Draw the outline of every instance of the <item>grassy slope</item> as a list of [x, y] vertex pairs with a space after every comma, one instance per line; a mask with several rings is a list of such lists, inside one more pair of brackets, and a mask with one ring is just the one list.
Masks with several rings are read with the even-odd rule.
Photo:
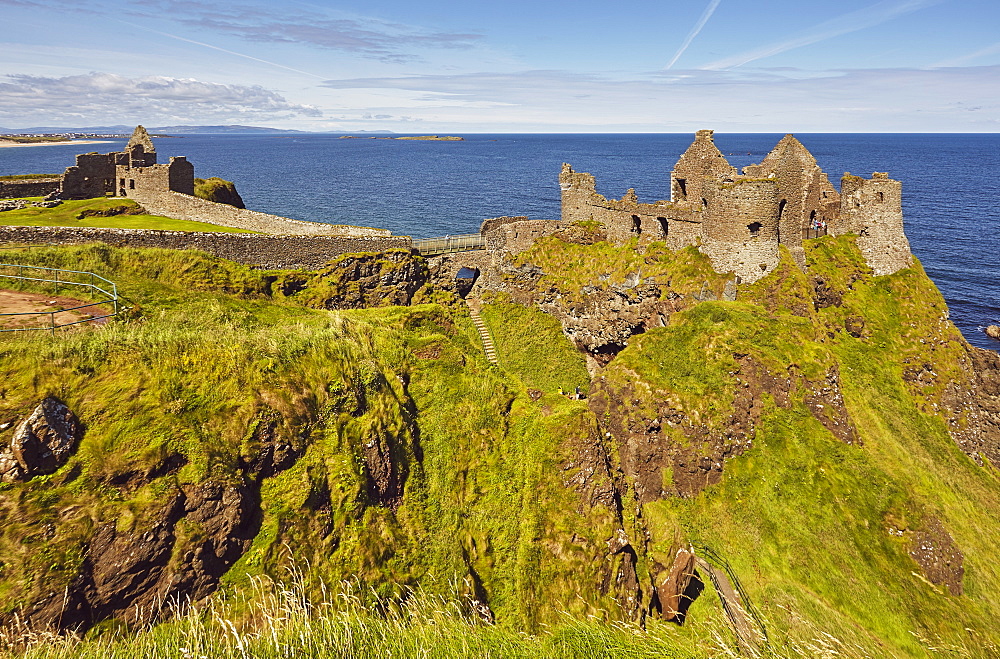
[[[747, 302], [702, 304], [665, 328], [653, 330], [635, 340], [608, 369], [607, 377], [623, 384], [639, 379], [652, 385], [653, 396], [669, 396], [710, 417], [714, 401], [724, 401], [735, 383], [729, 374], [738, 368], [732, 354], [751, 354], [778, 375], [795, 371], [812, 378], [837, 364], [846, 402], [864, 445], [851, 447], [835, 439], [810, 413], [798, 391], [788, 409], [779, 408], [768, 394], [752, 450], [726, 463], [722, 482], [692, 500], [666, 499], [645, 505], [644, 515], [652, 534], [651, 552], [667, 553], [677, 537], [710, 547], [729, 559], [756, 601], [783, 634], [809, 635], [817, 623], [834, 636], [879, 655], [928, 656], [928, 646], [953, 647], [964, 656], [993, 656], [999, 639], [990, 621], [1000, 597], [1000, 577], [992, 561], [1000, 538], [1000, 483], [993, 467], [980, 468], [959, 450], [940, 419], [925, 412], [925, 400], [908, 390], [901, 377], [903, 359], [926, 361], [947, 375], [962, 341], [956, 329], [942, 317], [943, 299], [918, 266], [887, 278], [864, 277], [846, 287], [845, 276], [866, 270], [849, 239], [824, 239], [808, 245], [810, 259], [845, 289], [844, 304], [797, 317], [789, 312], [808, 296], [808, 281], [786, 262], [785, 269], [742, 295]], [[965, 594], [957, 598], [926, 581], [906, 552], [913, 533], [931, 517], [940, 518], [965, 556]], [[843, 331], [843, 318], [855, 314], [866, 317], [868, 333], [857, 339]], [[703, 603], [700, 599], [692, 608], [695, 629]]]
[[108, 217], [95, 216], [77, 219], [77, 215], [84, 210], [99, 210], [115, 206], [136, 204], [130, 200], [99, 198], [84, 200], [68, 200], [53, 208], [32, 207], [0, 213], [0, 225], [17, 226], [99, 227], [104, 228], [138, 229], [238, 233], [248, 233], [247, 231], [211, 224], [152, 215], [120, 215]]
[[[267, 298], [268, 275], [193, 253], [89, 247], [26, 251], [24, 262], [93, 270], [110, 277], [145, 311], [145, 320], [53, 340], [44, 336], [3, 339], [0, 417], [19, 418], [47, 393], [63, 396], [89, 427], [83, 443], [68, 467], [22, 486], [1, 486], [0, 591], [8, 608], [38, 588], [60, 588], [80, 562], [79, 545], [101, 519], [135, 524], [169, 483], [231, 478], [254, 421], [278, 413], [282, 434], [309, 447], [295, 467], [264, 482], [262, 531], [225, 580], [225, 593], [246, 592], [255, 576], [286, 577], [286, 569], [306, 564], [312, 578], [359, 580], [361, 601], [374, 602], [418, 582], [430, 592], [475, 597], [484, 589], [503, 629], [538, 629], [564, 621], [558, 611], [614, 619], [617, 604], [599, 591], [603, 556], [616, 525], [610, 510], [586, 506], [565, 483], [574, 440], [594, 435], [596, 420], [583, 403], [550, 393], [581, 378], [582, 363], [546, 316], [496, 303], [483, 309], [506, 370], [488, 366], [469, 316], [437, 305], [322, 313]], [[875, 280], [867, 276], [849, 239], [823, 239], [809, 242], [809, 257], [844, 293], [844, 305], [793, 316], [809, 293], [808, 281], [787, 266], [731, 303], [704, 303], [672, 317], [671, 324], [635, 338], [603, 374], [610, 382], [646, 381], [653, 396], [668, 395], [706, 418], [722, 419], [731, 393], [732, 354], [749, 352], [776, 373], [793, 365], [808, 378], [838, 364], [845, 398], [864, 444], [852, 447], [836, 441], [795, 397], [787, 409], [767, 400], [751, 451], [726, 463], [722, 482], [692, 499], [664, 499], [642, 509], [651, 557], [661, 558], [678, 538], [708, 545], [727, 558], [772, 624], [772, 637], [815, 638], [821, 630], [879, 655], [927, 656], [933, 653], [914, 634], [987, 657], [1000, 581], [992, 560], [1000, 517], [1000, 487], [992, 470], [978, 467], [958, 450], [931, 409], [937, 390], [913, 391], [901, 381], [902, 359], [924, 359], [946, 374], [961, 339], [941, 315], [944, 301], [918, 268]], [[954, 598], [923, 580], [892, 527], [912, 531], [931, 515], [940, 518], [966, 556], [965, 595]], [[410, 469], [405, 499], [396, 511], [367, 504], [359, 448], [373, 437], [390, 437]], [[689, 648], [700, 657], [722, 626], [717, 600], [701, 597], [684, 629], [651, 623], [653, 637], [635, 636], [641, 646]], [[154, 464], [166, 453], [180, 450], [192, 460], [182, 471], [129, 493], [108, 485], [109, 475]], [[474, 629], [454, 632], [460, 642], [506, 655], [540, 651], [513, 636], [495, 646]], [[674, 264], [657, 252], [662, 267], [693, 272], [684, 286], [695, 292], [705, 287], [697, 255], [680, 252]], [[589, 637], [579, 654], [549, 652], [547, 656], [586, 656], [600, 646], [601, 627], [582, 626], [578, 634]], [[576, 258], [566, 277], [603, 261], [570, 244]], [[864, 315], [867, 335], [857, 340], [842, 330], [845, 317]], [[350, 414], [359, 392], [369, 401], [364, 414]], [[373, 624], [361, 615], [352, 635], [364, 634]], [[161, 648], [181, 643], [167, 626]], [[559, 244], [546, 243], [551, 263], [558, 263]], [[529, 386], [547, 394], [533, 403], [525, 393]]]

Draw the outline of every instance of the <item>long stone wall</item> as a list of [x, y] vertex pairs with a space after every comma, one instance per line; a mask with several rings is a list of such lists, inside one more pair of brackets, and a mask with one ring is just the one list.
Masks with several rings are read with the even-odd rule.
[[186, 232], [97, 228], [0, 226], [0, 243], [17, 244], [80, 244], [101, 242], [117, 246], [201, 250], [222, 258], [265, 269], [317, 269], [339, 254], [380, 251], [392, 248], [410, 248], [413, 240], [407, 236], [372, 236], [368, 237], [310, 236]]
[[129, 197], [143, 206], [149, 213], [179, 219], [205, 222], [228, 227], [273, 234], [308, 236], [377, 237], [387, 237], [392, 234], [389, 230], [301, 221], [222, 204], [175, 192], [159, 192], [137, 189], [129, 192]]
[[60, 179], [56, 178], [41, 178], [39, 179], [24, 179], [0, 181], [0, 198], [31, 197], [45, 196], [60, 189]]

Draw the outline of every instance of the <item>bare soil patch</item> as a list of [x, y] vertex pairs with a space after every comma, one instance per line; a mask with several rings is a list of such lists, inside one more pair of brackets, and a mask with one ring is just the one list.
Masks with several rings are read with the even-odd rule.
[[[86, 321], [96, 316], [102, 316], [110, 312], [107, 304], [97, 304], [89, 301], [58, 295], [0, 289], [0, 328], [7, 329], [42, 327], [50, 327], [53, 319], [57, 326]], [[103, 324], [108, 319], [102, 318], [84, 322], [73, 326], [78, 327]], [[4, 314], [28, 314], [26, 315], [2, 315]]]

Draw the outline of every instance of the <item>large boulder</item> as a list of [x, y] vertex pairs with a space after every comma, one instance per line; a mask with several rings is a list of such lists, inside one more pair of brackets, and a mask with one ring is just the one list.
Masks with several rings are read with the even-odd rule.
[[989, 325], [984, 330], [985, 334], [990, 337], [995, 339], [1000, 340], [1000, 326], [994, 325]]
[[59, 399], [47, 396], [29, 416], [16, 427], [8, 449], [0, 451], [0, 480], [7, 482], [26, 480], [36, 475], [53, 473], [67, 461], [78, 442], [82, 433], [81, 425], [75, 414]]

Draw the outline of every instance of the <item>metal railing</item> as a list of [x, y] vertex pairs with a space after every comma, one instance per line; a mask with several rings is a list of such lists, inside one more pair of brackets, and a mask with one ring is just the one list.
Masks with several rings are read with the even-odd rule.
[[[56, 329], [85, 323], [89, 323], [117, 316], [120, 309], [116, 283], [91, 272], [67, 270], [41, 266], [0, 263], [0, 278], [47, 283], [52, 284], [55, 292], [64, 287], [82, 287], [106, 296], [105, 299], [69, 308], [54, 309], [49, 311], [6, 313], [0, 313], [0, 323], [11, 317], [36, 317], [43, 320], [47, 318], [49, 323], [23, 327], [0, 327], [0, 332], [49, 330], [54, 334]], [[112, 305], [113, 312], [95, 315], [70, 322], [57, 322], [56, 315], [61, 313], [72, 312], [92, 307], [98, 308], [108, 304]]]
[[412, 246], [414, 250], [418, 251], [421, 255], [426, 256], [448, 253], [485, 249], [486, 245], [485, 237], [478, 233], [472, 234], [452, 235], [441, 237], [413, 240]]
[[820, 227], [803, 227], [802, 234], [803, 239], [807, 239], [816, 238], [828, 235], [828, 230], [826, 226]]

